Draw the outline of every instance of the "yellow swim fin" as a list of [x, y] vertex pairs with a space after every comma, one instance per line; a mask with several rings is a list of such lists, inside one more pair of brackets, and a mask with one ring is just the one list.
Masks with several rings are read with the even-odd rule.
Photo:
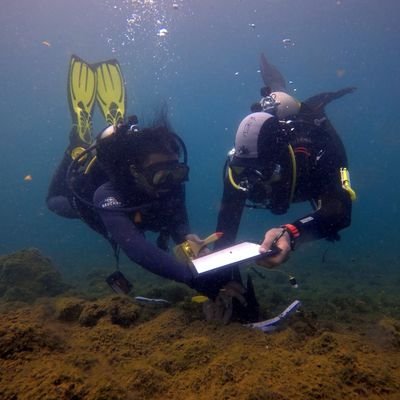
[[123, 122], [125, 116], [126, 104], [126, 93], [124, 80], [120, 66], [117, 60], [114, 59], [93, 65], [92, 66], [96, 73], [97, 81], [97, 102], [104, 117], [107, 123], [111, 125], [116, 125]]
[[96, 98], [97, 80], [95, 72], [90, 65], [76, 55], [72, 55], [69, 66], [68, 83], [68, 98], [70, 110], [73, 121], [73, 127], [70, 138], [71, 142], [71, 147], [81, 146], [86, 147], [92, 143], [92, 120], [93, 108]]

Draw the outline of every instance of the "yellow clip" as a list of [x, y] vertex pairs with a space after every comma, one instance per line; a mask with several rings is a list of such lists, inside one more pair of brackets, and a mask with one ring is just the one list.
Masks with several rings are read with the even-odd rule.
[[350, 174], [347, 168], [343, 167], [344, 168], [340, 168], [340, 172], [341, 178], [342, 188], [347, 192], [348, 192], [352, 201], [355, 201], [357, 197], [355, 191], [351, 188], [350, 175]]

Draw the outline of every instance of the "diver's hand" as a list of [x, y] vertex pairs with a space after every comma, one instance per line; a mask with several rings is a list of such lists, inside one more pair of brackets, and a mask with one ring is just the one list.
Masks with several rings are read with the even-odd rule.
[[[277, 255], [264, 257], [258, 260], [257, 264], [264, 267], [273, 268], [285, 262], [289, 257], [291, 249], [291, 242], [290, 237], [288, 232], [282, 228], [275, 228], [268, 230], [265, 234], [264, 240], [260, 247], [260, 253], [265, 253], [269, 250], [274, 246], [278, 247], [280, 251]], [[276, 243], [274, 244], [275, 239]]]
[[195, 243], [200, 250], [199, 251], [197, 256], [199, 257], [204, 256], [210, 253], [211, 251], [210, 249], [205, 246], [205, 240], [202, 239], [195, 234], [188, 234], [185, 236], [185, 240], [188, 241]]

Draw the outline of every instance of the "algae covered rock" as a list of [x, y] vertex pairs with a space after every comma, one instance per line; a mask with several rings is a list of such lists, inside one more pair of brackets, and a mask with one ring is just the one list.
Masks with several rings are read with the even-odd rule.
[[128, 327], [137, 321], [140, 315], [140, 307], [139, 307], [126, 298], [113, 297], [110, 302], [108, 308], [111, 323], [124, 327]]
[[400, 322], [391, 318], [385, 317], [380, 320], [378, 325], [380, 332], [379, 331], [381, 341], [385, 341], [391, 345], [394, 349], [400, 349]]
[[141, 308], [126, 297], [114, 296], [110, 296], [106, 298], [93, 301], [91, 301], [74, 298], [61, 298], [57, 300], [56, 307], [58, 319], [65, 322], [78, 322], [80, 326], [93, 327], [103, 318], [107, 318], [112, 324], [124, 327], [129, 327], [137, 321], [140, 315]]
[[84, 326], [95, 326], [99, 320], [104, 317], [108, 318], [112, 324], [118, 325], [124, 327], [128, 327], [138, 320], [140, 313], [140, 307], [127, 298], [118, 296], [110, 296], [110, 297], [96, 301], [86, 303], [79, 318], [79, 323]]
[[6, 328], [4, 327], [0, 327], [0, 359], [13, 359], [18, 357], [18, 354], [26, 352], [37, 352], [46, 349], [50, 351], [60, 351], [63, 349], [64, 345], [63, 341], [53, 333], [35, 324], [17, 324]]
[[59, 320], [67, 322], [73, 322], [78, 320], [80, 316], [85, 305], [84, 300], [74, 298], [62, 297], [57, 300], [56, 305], [57, 316]]
[[41, 254], [40, 251], [34, 248], [29, 248], [8, 255], [0, 256], [0, 300], [7, 301], [21, 301], [30, 303], [40, 297], [50, 297], [58, 295], [68, 289], [68, 285], [63, 283], [61, 275], [53, 264], [50, 259]]
[[106, 305], [100, 303], [94, 302], [85, 305], [79, 317], [79, 321], [80, 325], [90, 327], [96, 325], [99, 320], [103, 317], [107, 315], [107, 309]]

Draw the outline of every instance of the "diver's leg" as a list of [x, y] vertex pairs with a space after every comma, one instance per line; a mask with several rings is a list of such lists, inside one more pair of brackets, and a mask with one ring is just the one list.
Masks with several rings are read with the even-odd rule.
[[97, 79], [95, 72], [90, 65], [76, 55], [72, 55], [70, 60], [68, 76], [68, 101], [73, 124], [69, 137], [69, 145], [60, 164], [55, 173], [50, 184], [46, 201], [48, 208], [53, 212], [60, 216], [67, 218], [79, 218], [78, 214], [71, 205], [72, 195], [67, 182], [67, 174], [69, 166], [74, 159], [92, 143], [92, 119], [93, 109], [96, 98]]
[[265, 85], [268, 88], [269, 92], [280, 91], [285, 92], [287, 91], [286, 86], [286, 82], [284, 77], [274, 65], [270, 64], [264, 54], [262, 52], [260, 59], [260, 69], [262, 78]]
[[354, 87], [347, 87], [342, 89], [335, 92], [326, 92], [315, 95], [309, 98], [303, 102], [306, 106], [310, 108], [315, 114], [323, 114], [326, 106], [331, 102], [355, 91], [357, 89]]
[[53, 212], [59, 216], [70, 219], [78, 219], [79, 217], [75, 210], [72, 208], [67, 197], [61, 196], [56, 196], [52, 197], [48, 197], [47, 200], [47, 206], [49, 210]]
[[55, 172], [50, 183], [46, 199], [46, 203], [49, 210], [60, 216], [67, 218], [80, 218], [76, 211], [72, 206], [70, 200], [72, 198], [70, 189], [69, 188], [67, 180], [67, 175], [68, 169], [72, 161], [71, 157], [68, 151], [67, 151]]
[[203, 306], [204, 313], [207, 320], [217, 320], [226, 323], [230, 320], [240, 322], [255, 322], [259, 320], [259, 304], [257, 300], [251, 278], [248, 275], [246, 288], [243, 284], [240, 272], [238, 265], [231, 268], [197, 277], [190, 286], [197, 291], [206, 295], [210, 299]]

